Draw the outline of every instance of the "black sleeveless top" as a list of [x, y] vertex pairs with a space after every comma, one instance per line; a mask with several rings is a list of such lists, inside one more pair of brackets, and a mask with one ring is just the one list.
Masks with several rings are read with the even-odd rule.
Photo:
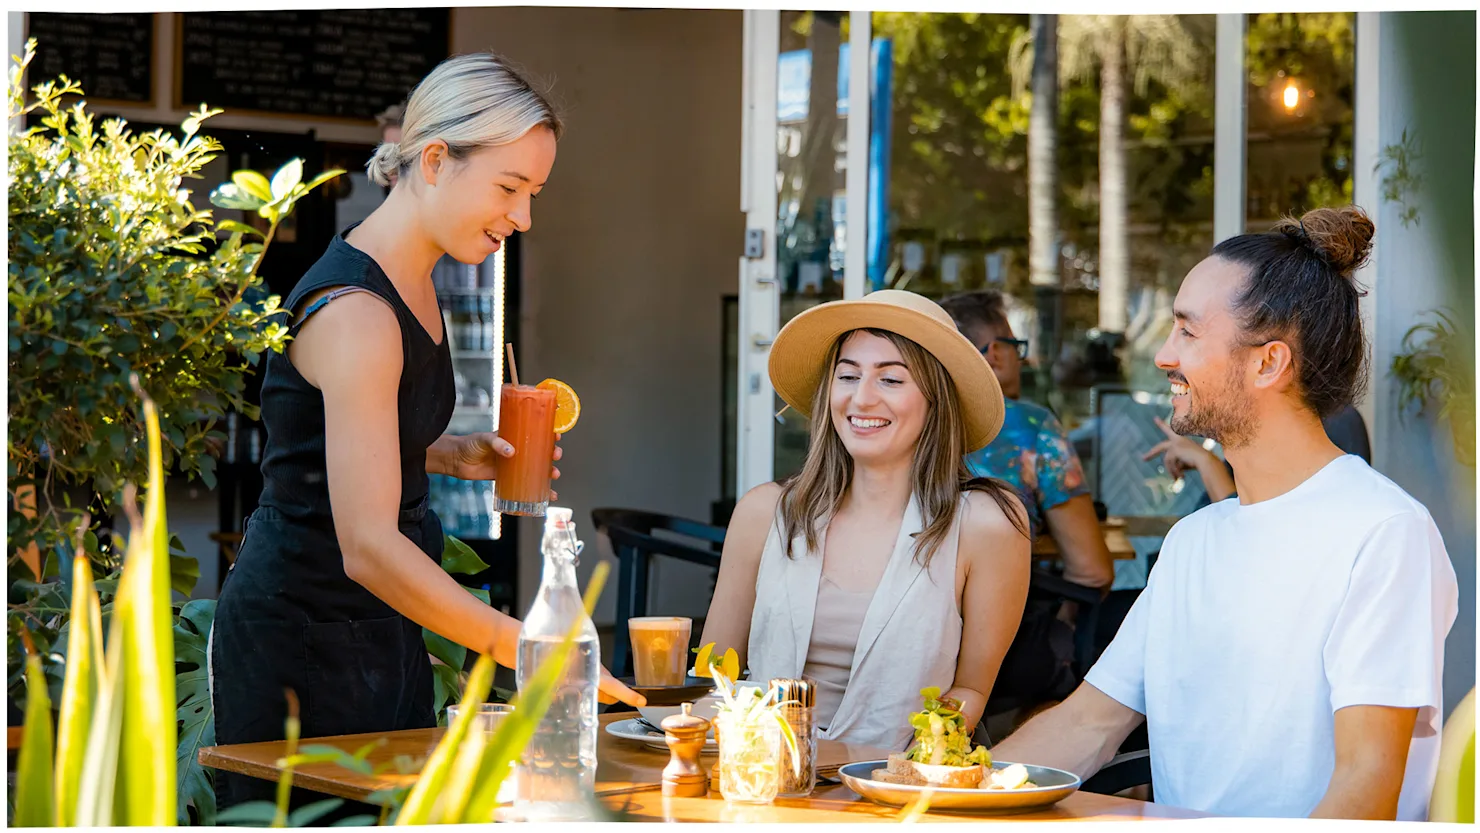
[[[403, 365], [398, 392], [401, 509], [418, 506], [427, 498], [429, 483], [425, 468], [426, 450], [448, 427], [455, 405], [455, 384], [447, 332], [437, 344], [372, 257], [348, 244], [342, 235], [336, 235], [325, 253], [301, 279], [284, 304], [291, 318], [290, 331], [294, 335], [312, 311], [301, 309], [305, 298], [328, 287], [352, 287], [368, 290], [386, 301], [397, 315], [401, 332]], [[290, 361], [286, 351], [268, 354], [261, 394], [261, 418], [267, 435], [261, 467], [264, 483], [260, 504], [277, 510], [288, 519], [320, 525], [331, 524], [326, 462], [326, 433], [323, 394], [303, 378]]]

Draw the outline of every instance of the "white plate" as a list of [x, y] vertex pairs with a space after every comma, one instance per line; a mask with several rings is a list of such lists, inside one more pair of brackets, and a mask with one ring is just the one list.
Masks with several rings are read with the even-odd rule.
[[[613, 722], [607, 725], [605, 730], [609, 735], [625, 740], [641, 743], [651, 748], [663, 751], [668, 751], [665, 739], [665, 735], [661, 732], [653, 732], [634, 719], [628, 719]], [[703, 752], [712, 754], [717, 752], [717, 744], [711, 733], [706, 739]]]
[[[929, 805], [929, 811], [945, 811], [981, 814], [1005, 814], [1026, 812], [1051, 806], [1076, 791], [1080, 785], [1080, 779], [1071, 772], [1046, 767], [1024, 765], [1036, 787], [1004, 790], [933, 787]], [[898, 807], [909, 805], [926, 787], [877, 782], [870, 777], [874, 769], [887, 767], [887, 760], [850, 763], [840, 768], [839, 775], [844, 784], [859, 795], [881, 804]], [[993, 769], [1003, 769], [1011, 764], [1005, 761], [994, 761]]]

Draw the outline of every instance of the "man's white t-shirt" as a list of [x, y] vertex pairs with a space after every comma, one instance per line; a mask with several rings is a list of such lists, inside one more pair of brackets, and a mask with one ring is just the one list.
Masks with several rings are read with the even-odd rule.
[[1244, 506], [1235, 498], [1211, 505], [1182, 520], [1169, 532], [1148, 584], [1086, 682], [1147, 718], [1156, 802], [1227, 816], [1306, 817], [1325, 795], [1334, 767], [1334, 712], [1350, 705], [1419, 707], [1398, 809], [1399, 820], [1425, 820], [1439, 755], [1444, 640], [1457, 614], [1457, 581], [1439, 533], [1426, 508], [1356, 456], [1335, 459], [1295, 489], [1270, 500]]

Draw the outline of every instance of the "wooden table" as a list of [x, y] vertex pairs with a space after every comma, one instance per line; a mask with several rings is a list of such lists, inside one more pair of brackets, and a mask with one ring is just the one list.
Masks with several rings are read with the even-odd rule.
[[1171, 515], [1167, 516], [1133, 516], [1113, 517], [1108, 520], [1120, 522], [1123, 526], [1124, 533], [1129, 536], [1164, 537], [1176, 523], [1182, 520], [1182, 516]]
[[[675, 799], [661, 796], [661, 772], [668, 760], [668, 754], [609, 736], [603, 729], [613, 721], [630, 718], [634, 713], [608, 713], [600, 716], [596, 791], [605, 806], [636, 821], [769, 822], [840, 821], [855, 822], [892, 821], [900, 811], [871, 803], [841, 785], [820, 785], [813, 795], [803, 799], [780, 799], [768, 806], [729, 805], [713, 790], [708, 798]], [[1006, 817], [1015, 820], [1131, 820], [1199, 817], [1197, 813], [1121, 798], [1077, 792], [1049, 810]], [[294, 769], [294, 786], [348, 799], [363, 800], [377, 790], [407, 786], [415, 782], [416, 774], [361, 775], [332, 764], [317, 764]], [[432, 729], [304, 740], [300, 743], [333, 746], [352, 752], [383, 736], [387, 742], [367, 757], [373, 767], [405, 754], [418, 760], [418, 769], [445, 729]], [[285, 743], [273, 742], [202, 748], [198, 759], [205, 766], [276, 781], [281, 772], [276, 762], [285, 753]], [[830, 773], [846, 762], [886, 758], [885, 750], [821, 740], [818, 746], [819, 771]], [[942, 822], [981, 821], [981, 817], [928, 812], [921, 820]], [[714, 756], [704, 756], [705, 766], [712, 766]]]
[[[1101, 524], [1101, 531], [1112, 558], [1116, 560], [1133, 560], [1136, 556], [1136, 552], [1129, 539], [1127, 519], [1111, 518]], [[1038, 559], [1057, 559], [1060, 555], [1056, 540], [1046, 531], [1034, 540], [1031, 554]]]
[[[879, 805], [861, 797], [845, 786], [820, 784], [811, 796], [800, 799], [779, 798], [771, 805], [752, 806], [727, 803], [713, 790], [708, 798], [666, 798], [656, 789], [605, 798], [602, 804], [632, 821], [640, 822], [803, 823], [809, 822], [892, 823], [898, 820], [901, 809]], [[926, 812], [919, 821], [938, 823], [980, 823], [996, 820], [1017, 822], [1030, 821], [1133, 821], [1202, 818], [1200, 813], [1130, 799], [1080, 792], [1076, 792], [1048, 809], [1012, 815], [986, 816], [944, 812]]]
[[[601, 714], [599, 718], [598, 765], [595, 784], [597, 796], [618, 795], [661, 786], [661, 772], [668, 762], [668, 754], [607, 735], [604, 728], [614, 721], [636, 717], [635, 712]], [[370, 776], [358, 774], [332, 763], [317, 763], [294, 769], [293, 785], [343, 798], [363, 801], [375, 791], [413, 785], [418, 775], [391, 772]], [[300, 740], [300, 745], [330, 745], [352, 753], [384, 736], [388, 742], [366, 757], [373, 768], [402, 754], [416, 760], [417, 771], [446, 731], [441, 728]], [[201, 748], [198, 759], [205, 766], [276, 781], [282, 769], [276, 763], [285, 753], [284, 741]], [[833, 771], [846, 762], [884, 758], [889, 752], [868, 747], [825, 741], [819, 744], [818, 764], [821, 771]], [[706, 765], [712, 765], [714, 755], [705, 755]]]

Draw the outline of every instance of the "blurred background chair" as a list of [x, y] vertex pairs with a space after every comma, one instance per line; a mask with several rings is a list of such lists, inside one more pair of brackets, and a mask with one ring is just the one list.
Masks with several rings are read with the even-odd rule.
[[[616, 618], [613, 639], [613, 655], [609, 671], [619, 676], [633, 673], [627, 620], [647, 615], [650, 590], [650, 575], [654, 556], [661, 556], [713, 568], [716, 578], [725, 534], [725, 528], [685, 518], [633, 509], [601, 508], [592, 511], [593, 524], [598, 532], [608, 536], [618, 563], [619, 574]], [[696, 621], [692, 638], [699, 638], [702, 621]], [[714, 584], [711, 578], [709, 594], [713, 594]]]

